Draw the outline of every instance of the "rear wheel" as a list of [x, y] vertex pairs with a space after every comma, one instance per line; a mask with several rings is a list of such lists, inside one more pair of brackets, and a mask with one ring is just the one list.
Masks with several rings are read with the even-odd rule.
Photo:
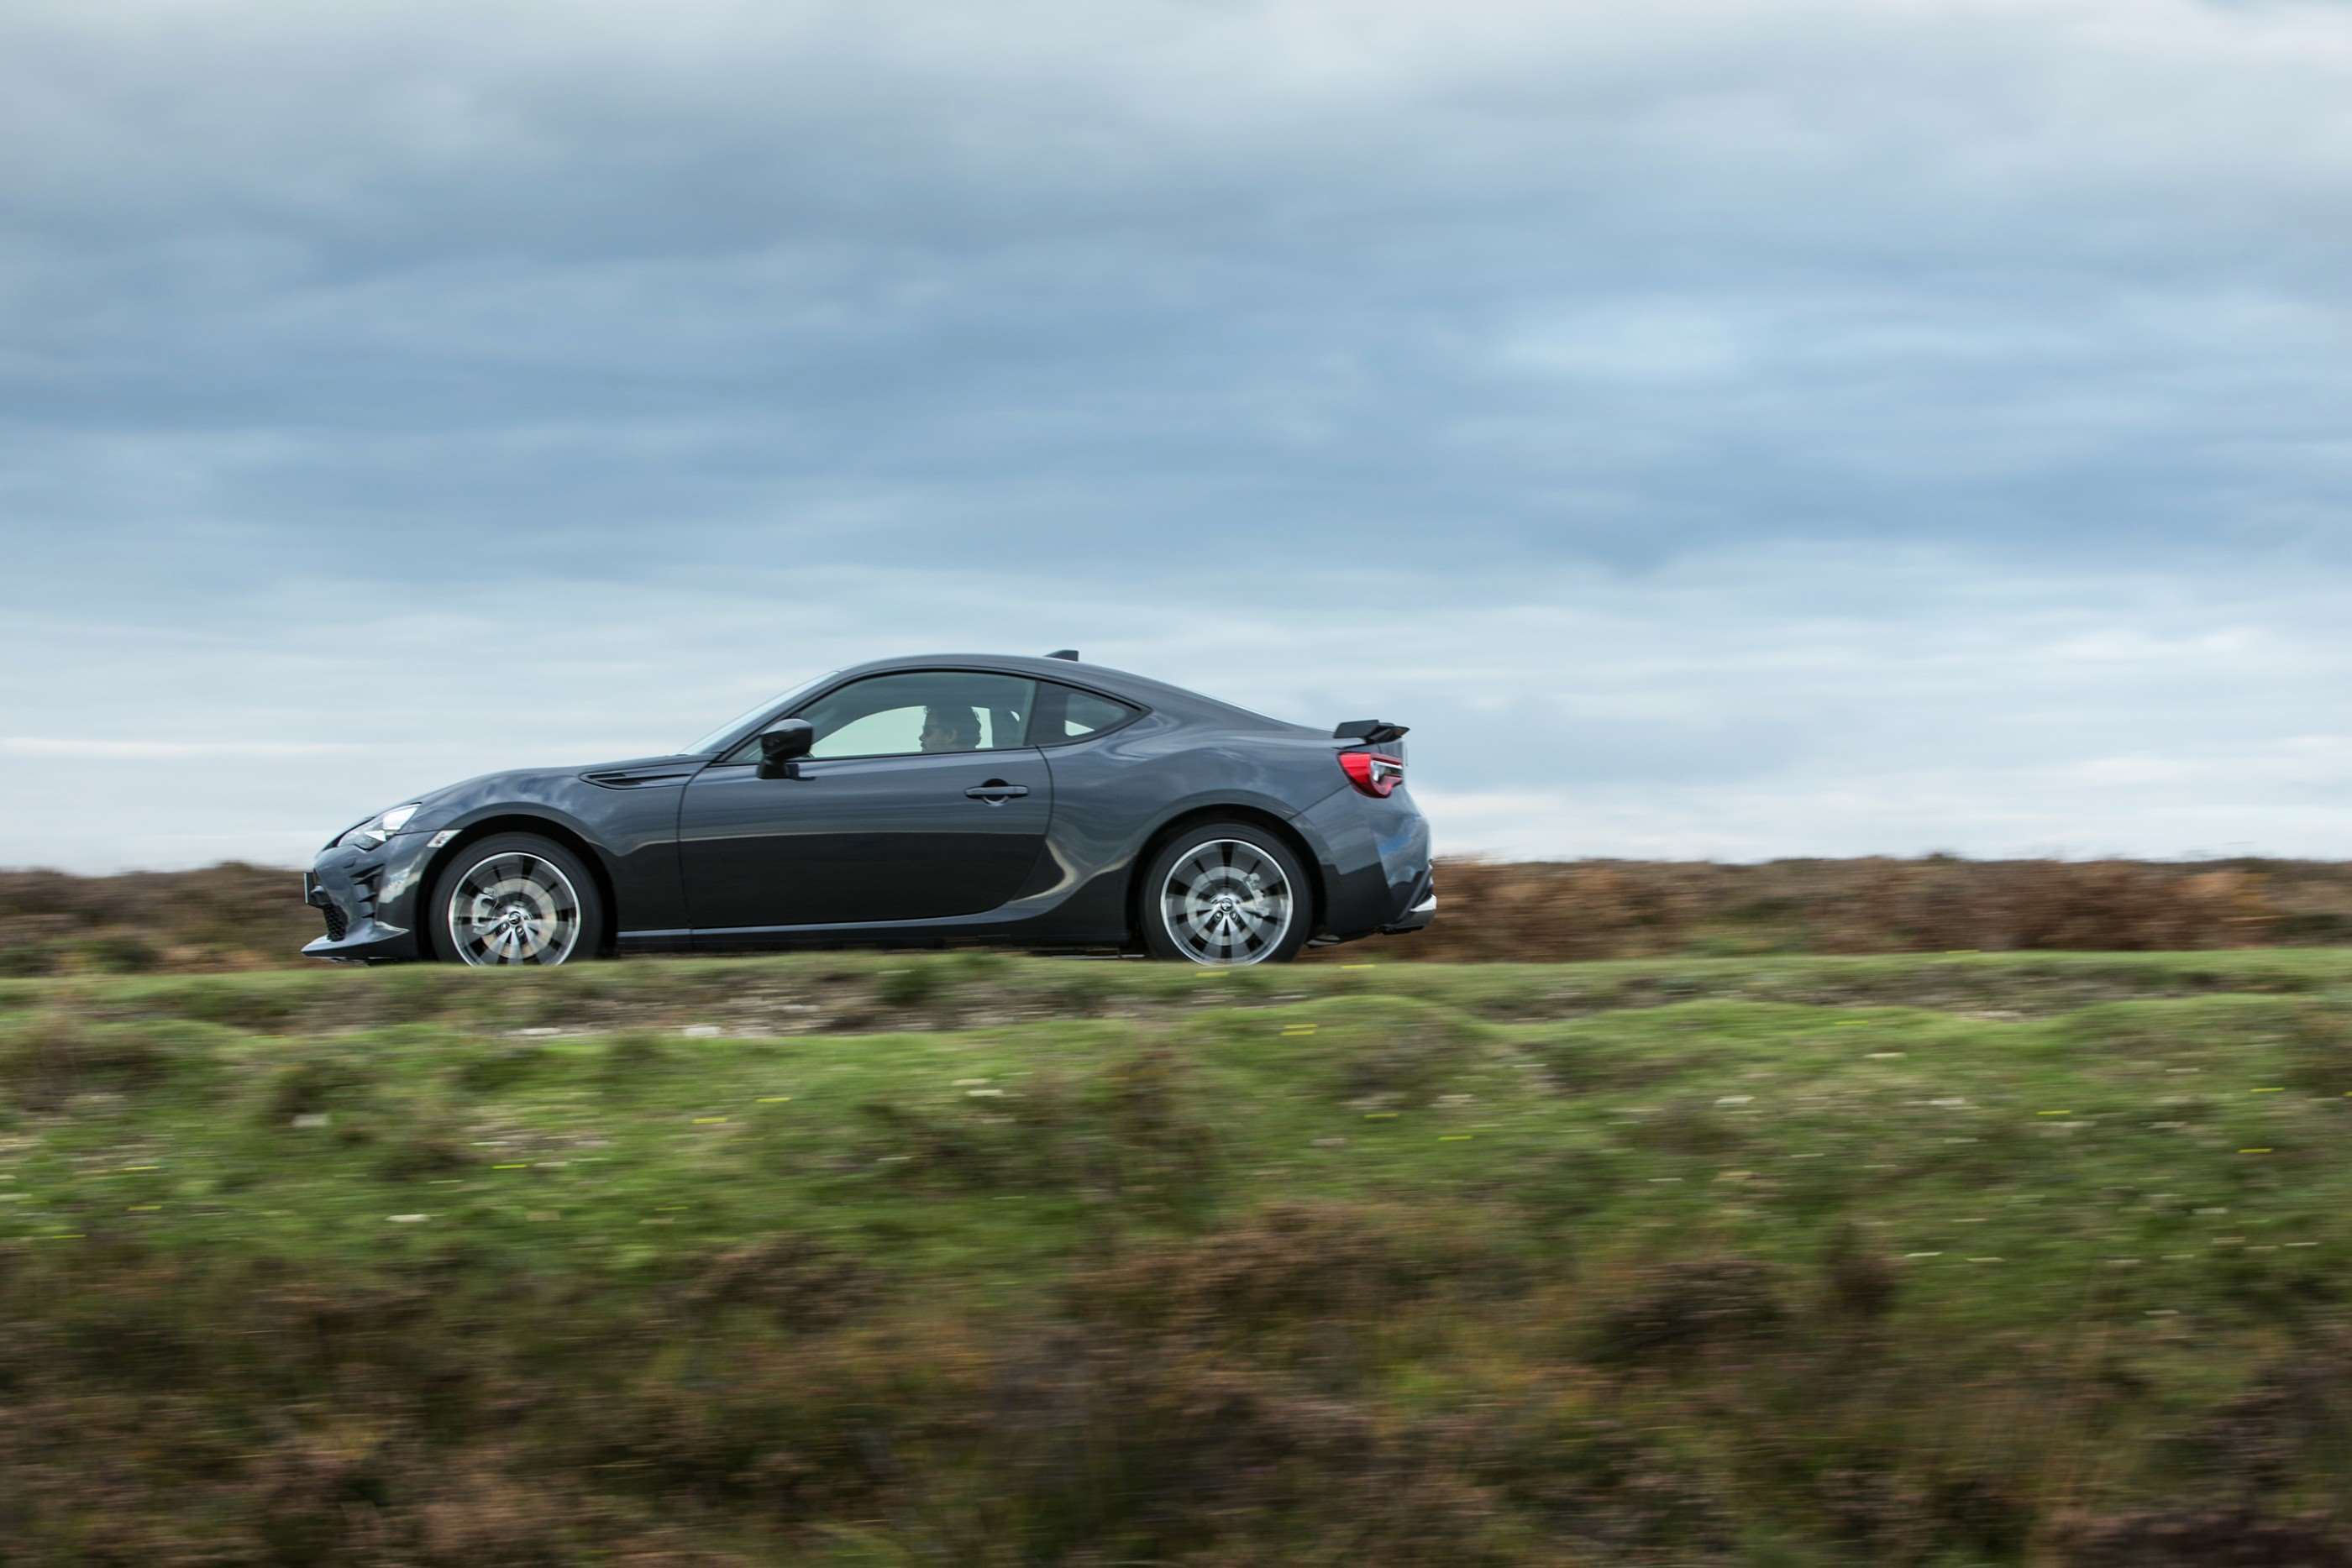
[[1306, 876], [1295, 855], [1271, 834], [1252, 825], [1215, 821], [1188, 831], [1160, 851], [1147, 869], [1142, 889], [1141, 926], [1146, 946], [1155, 956], [1215, 967], [1290, 961], [1311, 936], [1312, 902]]
[[430, 904], [436, 923], [435, 940], [440, 957], [477, 967], [547, 967], [596, 956], [604, 939], [605, 916], [596, 883], [576, 855], [552, 841], [530, 833], [497, 834], [463, 847], [439, 876]]

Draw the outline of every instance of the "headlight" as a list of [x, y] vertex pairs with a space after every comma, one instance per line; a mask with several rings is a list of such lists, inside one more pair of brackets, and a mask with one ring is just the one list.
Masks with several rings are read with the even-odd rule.
[[419, 803], [411, 802], [390, 809], [350, 831], [344, 841], [372, 847], [383, 845], [389, 837], [402, 830], [419, 810]]

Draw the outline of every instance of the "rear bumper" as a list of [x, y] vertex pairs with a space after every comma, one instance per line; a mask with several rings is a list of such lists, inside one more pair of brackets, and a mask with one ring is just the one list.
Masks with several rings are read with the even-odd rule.
[[1424, 929], [1433, 919], [1439, 904], [1433, 889], [1411, 906], [1396, 920], [1380, 928], [1383, 934], [1403, 934]]
[[1384, 800], [1370, 799], [1345, 786], [1292, 821], [1315, 849], [1320, 867], [1324, 903], [1318, 936], [1327, 940], [1348, 940], [1383, 932], [1409, 932], [1425, 927], [1434, 916], [1432, 845], [1427, 823], [1402, 790]]
[[383, 846], [367, 848], [333, 845], [321, 852], [303, 879], [303, 902], [322, 912], [327, 934], [302, 947], [303, 956], [334, 961], [359, 962], [418, 958], [424, 955], [415, 929], [415, 913], [421, 902], [421, 881], [429, 859], [425, 833], [395, 835]]

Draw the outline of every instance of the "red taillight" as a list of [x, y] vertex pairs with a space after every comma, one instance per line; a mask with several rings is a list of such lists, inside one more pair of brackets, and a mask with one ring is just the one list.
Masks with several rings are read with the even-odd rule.
[[1339, 754], [1339, 761], [1351, 782], [1360, 793], [1380, 798], [1389, 797], [1404, 778], [1404, 765], [1401, 758], [1380, 753], [1362, 751], [1346, 751]]

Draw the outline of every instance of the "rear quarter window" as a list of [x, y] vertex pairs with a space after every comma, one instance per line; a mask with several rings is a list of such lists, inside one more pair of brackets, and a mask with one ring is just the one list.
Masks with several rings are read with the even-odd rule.
[[1079, 740], [1116, 729], [1138, 716], [1142, 710], [1130, 705], [1088, 692], [1048, 683], [1041, 687], [1037, 706], [1037, 725], [1030, 741], [1033, 745], [1050, 746]]

